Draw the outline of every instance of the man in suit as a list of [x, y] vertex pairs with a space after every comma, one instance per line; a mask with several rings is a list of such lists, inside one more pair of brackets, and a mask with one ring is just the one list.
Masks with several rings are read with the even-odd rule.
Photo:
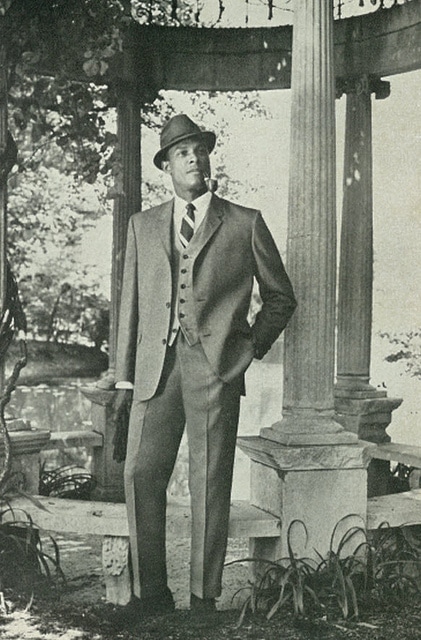
[[[213, 611], [221, 589], [221, 580], [227, 540], [233, 464], [241, 395], [244, 389], [244, 373], [254, 357], [261, 359], [285, 327], [296, 305], [292, 288], [274, 241], [259, 212], [228, 202], [212, 193], [209, 156], [215, 145], [215, 133], [203, 131], [185, 115], [175, 115], [162, 129], [160, 149], [154, 159], [155, 165], [172, 178], [175, 195], [171, 201], [132, 216], [129, 223], [120, 313], [116, 373], [119, 408], [132, 399], [125, 467], [125, 487], [130, 535], [134, 596], [124, 612], [125, 621], [137, 620], [148, 614], [174, 610], [173, 597], [167, 586], [165, 550], [166, 491], [184, 428], [187, 432], [189, 451], [189, 481], [192, 515], [191, 581], [191, 608], [200, 612]], [[247, 321], [254, 277], [258, 282], [262, 305], [252, 327]]]

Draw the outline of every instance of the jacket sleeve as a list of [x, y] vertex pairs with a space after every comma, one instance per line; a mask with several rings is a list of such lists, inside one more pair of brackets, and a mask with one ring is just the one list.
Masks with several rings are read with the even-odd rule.
[[255, 351], [255, 356], [258, 360], [263, 357], [286, 326], [297, 305], [292, 286], [273, 238], [259, 211], [255, 219], [252, 239], [255, 264], [255, 276], [258, 283], [260, 296], [262, 301], [262, 307], [256, 316], [255, 323], [253, 327], [253, 335]]
[[116, 382], [123, 381], [134, 383], [135, 359], [136, 355], [138, 324], [138, 293], [137, 270], [137, 257], [136, 242], [132, 217], [128, 226], [127, 239], [120, 306], [116, 358], [116, 373], [115, 378]]

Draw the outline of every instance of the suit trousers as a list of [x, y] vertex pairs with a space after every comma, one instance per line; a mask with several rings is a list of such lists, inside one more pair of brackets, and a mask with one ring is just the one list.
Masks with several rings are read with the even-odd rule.
[[133, 577], [133, 592], [139, 597], [152, 597], [162, 592], [167, 586], [166, 551], [166, 492], [176, 459], [183, 432], [186, 427], [189, 450], [189, 486], [191, 497], [192, 527], [190, 583], [192, 593], [201, 598], [212, 598], [220, 596], [222, 575], [227, 542], [233, 467], [243, 375], [229, 383], [224, 383], [211, 369], [200, 342], [190, 347], [180, 330], [176, 340], [167, 350], [163, 372], [156, 395], [146, 401], [137, 401], [135, 388], [130, 420], [125, 471], [125, 490], [129, 527]]

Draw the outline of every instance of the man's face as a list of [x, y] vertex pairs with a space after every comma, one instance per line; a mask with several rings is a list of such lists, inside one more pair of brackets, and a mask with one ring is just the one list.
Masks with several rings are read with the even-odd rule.
[[162, 169], [171, 176], [176, 194], [188, 201], [192, 200], [206, 191], [206, 187], [205, 178], [210, 176], [210, 167], [209, 154], [206, 145], [198, 138], [191, 138], [174, 145], [169, 149], [166, 160], [162, 161]]

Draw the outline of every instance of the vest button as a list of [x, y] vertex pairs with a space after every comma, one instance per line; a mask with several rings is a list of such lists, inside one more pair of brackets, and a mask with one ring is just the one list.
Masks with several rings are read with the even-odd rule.
[[185, 314], [184, 313], [180, 313], [179, 316], [180, 318], [184, 318], [185, 316]]
[[170, 302], [166, 302], [166, 308], [170, 308], [171, 307], [171, 303]]
[[180, 299], [180, 303], [183, 303], [181, 304], [185, 303], [185, 299]]
[[164, 337], [164, 339], [162, 339], [162, 343], [164, 346], [167, 342], [167, 341]]
[[187, 273], [187, 269], [183, 268], [181, 270], [182, 275], [183, 274]]
[[183, 257], [183, 259], [188, 259], [189, 257], [189, 255], [188, 254], [184, 254]]
[[185, 289], [186, 288], [186, 284], [183, 283], [180, 285], [181, 289]]

